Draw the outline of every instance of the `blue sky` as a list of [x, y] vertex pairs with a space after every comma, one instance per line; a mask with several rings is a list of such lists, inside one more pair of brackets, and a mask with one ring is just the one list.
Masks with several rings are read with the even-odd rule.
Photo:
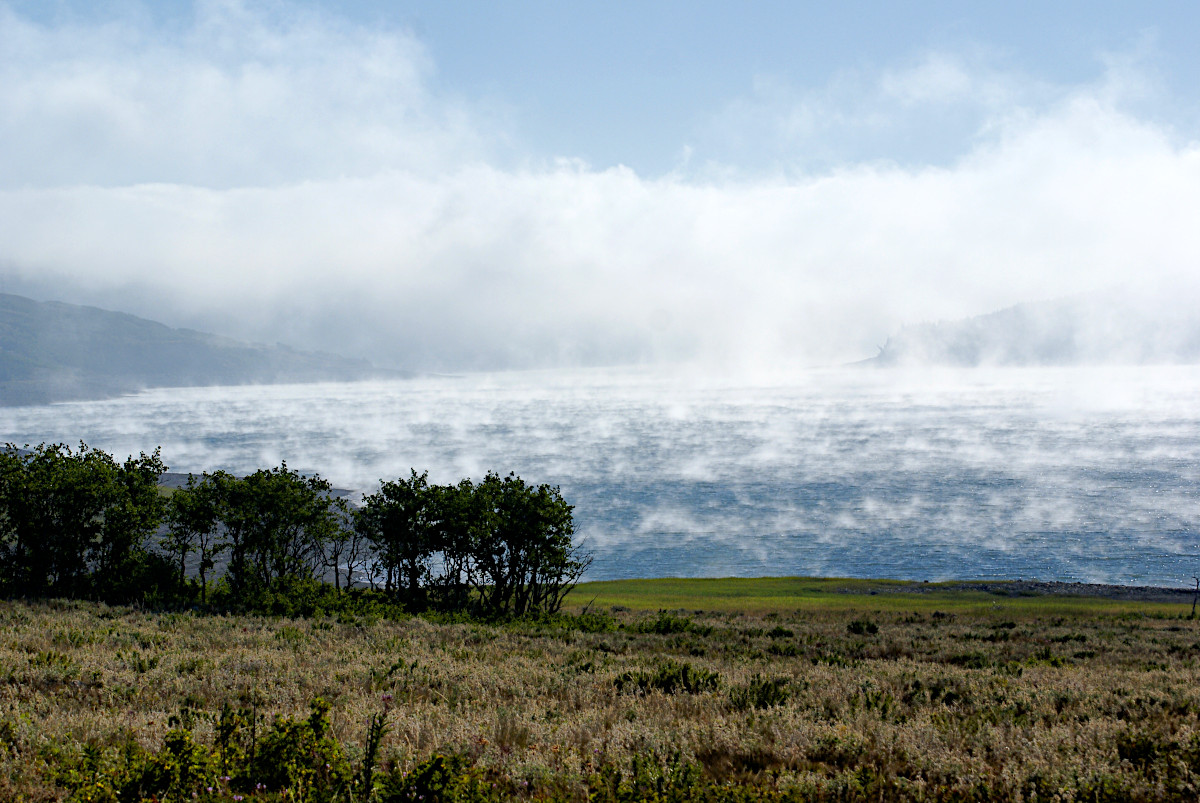
[[[969, 151], [984, 122], [982, 110], [951, 103], [925, 106], [922, 121], [907, 120], [901, 130], [859, 130], [806, 139], [798, 133], [753, 139], [747, 132], [731, 132], [728, 116], [748, 104], [777, 108], [817, 94], [852, 105], [880, 75], [918, 69], [931, 58], [951, 59], [964, 70], [993, 73], [1040, 87], [1043, 94], [1026, 102], [1047, 102], [1074, 87], [1100, 81], [1115, 62], [1137, 71], [1152, 85], [1144, 97], [1126, 99], [1143, 113], [1192, 130], [1200, 116], [1200, 53], [1193, 36], [1200, 27], [1200, 6], [1194, 3], [1066, 2], [973, 3], [969, 2], [649, 2], [392, 2], [368, 0], [337, 2], [245, 3], [276, 20], [316, 12], [330, 23], [411, 34], [427, 52], [429, 90], [494, 112], [512, 158], [579, 158], [598, 168], [626, 165], [647, 176], [679, 169], [688, 148], [692, 159], [752, 171], [821, 169], [864, 158], [945, 164]], [[43, 24], [103, 25], [137, 18], [162, 37], [186, 35], [208, 3], [65, 2], [17, 0], [8, 7]]]
[[[970, 68], [996, 70], [1063, 87], [1096, 80], [1105, 71], [1105, 58], [1132, 58], [1160, 78], [1165, 97], [1161, 113], [1195, 115], [1200, 62], [1192, 33], [1198, 29], [1200, 6], [1178, 3], [1160, 8], [1131, 3], [867, 3], [731, 2], [595, 3], [460, 3], [436, 4], [437, 13], [405, 10], [414, 28], [424, 33], [444, 87], [514, 106], [521, 138], [536, 152], [579, 156], [600, 167], [624, 163], [645, 174], [675, 169], [683, 148], [695, 148], [694, 156], [760, 169], [777, 164], [810, 167], [803, 141], [777, 142], [764, 154], [722, 139], [722, 122], [729, 109], [746, 100], [777, 103], [845, 84], [849, 93], [882, 72], [917, 67], [933, 54], [953, 55]], [[861, 148], [826, 145], [831, 155], [822, 166], [844, 159], [874, 158], [947, 162], [968, 149], [974, 120], [957, 120], [953, 138], [922, 128], [936, 140], [933, 147], [880, 134], [863, 137]], [[364, 17], [386, 18], [375, 4], [361, 4]], [[1191, 109], [1172, 109], [1175, 100]]]
[[1132, 284], [1172, 288], [1195, 274], [1200, 243], [1191, 231], [1200, 204], [1198, 6], [1188, 3], [896, 3], [238, 2], [8, 2], [0, 6], [0, 268], [7, 289], [104, 305], [244, 337], [332, 348], [392, 363], [444, 368], [700, 359], [741, 365], [789, 358], [808, 363], [863, 356], [900, 324], [975, 314], [1019, 302]]

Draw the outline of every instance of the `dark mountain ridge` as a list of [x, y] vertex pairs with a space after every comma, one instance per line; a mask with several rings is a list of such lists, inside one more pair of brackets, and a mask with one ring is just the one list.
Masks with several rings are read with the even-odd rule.
[[16, 295], [0, 294], [0, 405], [8, 406], [111, 397], [154, 387], [174, 387], [352, 380], [391, 375], [368, 362], [325, 353], [298, 351], [281, 344], [271, 345], [250, 344], [190, 329], [177, 329], [129, 314], [56, 302], [40, 302]]

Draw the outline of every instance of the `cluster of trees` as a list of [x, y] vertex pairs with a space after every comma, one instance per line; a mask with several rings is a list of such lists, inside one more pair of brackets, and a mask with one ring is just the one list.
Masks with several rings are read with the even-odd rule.
[[201, 601], [205, 603], [209, 580], [220, 559], [225, 570], [221, 578], [233, 600], [244, 600], [259, 592], [281, 588], [291, 581], [319, 579], [329, 568], [337, 575], [337, 560], [328, 545], [342, 541], [353, 517], [345, 501], [331, 496], [331, 484], [318, 476], [307, 477], [287, 468], [286, 463], [276, 468], [260, 470], [241, 478], [222, 471], [189, 477], [186, 486], [173, 492], [166, 510], [167, 534], [159, 542], [175, 569], [178, 584], [187, 583], [189, 557], [195, 555]]
[[123, 598], [155, 582], [162, 563], [147, 548], [165, 513], [165, 501], [158, 488], [159, 476], [166, 470], [157, 451], [118, 463], [109, 455], [81, 444], [78, 451], [62, 444], [42, 445], [32, 450], [19, 450], [11, 444], [0, 450], [0, 591], [10, 596]]
[[590, 556], [580, 552], [573, 543], [572, 507], [565, 502], [557, 488], [546, 485], [530, 486], [514, 474], [504, 477], [489, 472], [478, 484], [467, 480], [447, 485], [432, 485], [414, 470], [409, 478], [383, 483], [378, 493], [366, 497], [357, 518], [356, 533], [367, 540], [373, 559], [371, 575], [389, 592], [414, 605], [430, 605], [453, 610], [475, 606], [485, 613], [521, 615], [537, 611], [554, 612], [560, 609], [564, 597], [590, 564]]
[[334, 496], [329, 482], [317, 476], [304, 476], [284, 465], [239, 477], [220, 471], [189, 477], [185, 486], [168, 494], [157, 485], [165, 468], [157, 451], [117, 464], [111, 456], [82, 444], [77, 451], [61, 445], [0, 449], [0, 592], [12, 596], [55, 596], [115, 599], [196, 595], [204, 605], [211, 587], [235, 605], [332, 577], [334, 591], [366, 586], [409, 609], [434, 608], [498, 616], [557, 611], [591, 560], [574, 545], [572, 510], [555, 486], [528, 484], [515, 475], [487, 474], [480, 483], [430, 484], [426, 473], [384, 483], [357, 508]]

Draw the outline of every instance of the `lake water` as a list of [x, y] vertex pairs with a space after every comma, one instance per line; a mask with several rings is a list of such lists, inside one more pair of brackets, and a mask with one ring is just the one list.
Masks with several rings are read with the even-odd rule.
[[18, 443], [84, 440], [119, 457], [160, 446], [172, 471], [226, 469], [240, 474], [286, 461], [291, 468], [319, 472], [339, 486], [370, 491], [377, 482], [427, 468], [435, 482], [481, 477], [489, 469], [559, 486], [575, 510], [577, 532], [596, 557], [588, 579], [667, 576], [804, 575], [938, 579], [1015, 578], [1190, 586], [1200, 569], [1200, 367], [904, 371], [837, 369], [751, 379], [715, 379], [687, 372], [591, 370], [478, 375], [367, 383], [159, 390], [116, 400], [0, 410], [0, 438]]

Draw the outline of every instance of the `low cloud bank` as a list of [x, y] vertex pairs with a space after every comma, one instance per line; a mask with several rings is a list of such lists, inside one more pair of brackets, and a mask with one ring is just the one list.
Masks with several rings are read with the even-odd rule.
[[524, 158], [507, 145], [508, 129], [485, 109], [430, 91], [433, 64], [417, 38], [406, 32], [368, 31], [316, 15], [265, 16], [225, 2], [203, 7], [195, 27], [165, 41], [134, 23], [99, 28], [41, 27], [0, 9], [0, 186], [0, 269], [8, 292], [96, 304], [245, 339], [341, 352], [398, 367], [441, 370], [690, 360], [728, 367], [839, 362], [868, 356], [901, 324], [981, 314], [1010, 305], [1124, 285], [1175, 298], [1200, 259], [1200, 148], [1193, 137], [1129, 111], [1132, 81], [1116, 70], [1032, 108], [995, 75], [972, 76], [962, 64], [933, 58], [914, 75], [882, 74], [878, 84], [906, 104], [966, 102], [976, 87], [987, 89], [986, 115], [971, 149], [946, 167], [865, 161], [755, 177], [707, 168], [654, 177], [572, 161]]

